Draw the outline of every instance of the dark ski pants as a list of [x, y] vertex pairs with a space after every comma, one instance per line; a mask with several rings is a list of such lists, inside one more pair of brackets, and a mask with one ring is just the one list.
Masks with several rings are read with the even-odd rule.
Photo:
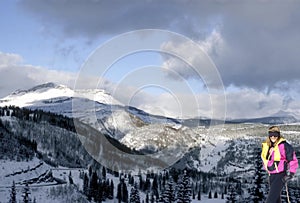
[[274, 174], [270, 174], [269, 179], [269, 192], [268, 197], [266, 203], [281, 203], [281, 192], [284, 185], [283, 179], [286, 174], [285, 172], [281, 172], [283, 173]]

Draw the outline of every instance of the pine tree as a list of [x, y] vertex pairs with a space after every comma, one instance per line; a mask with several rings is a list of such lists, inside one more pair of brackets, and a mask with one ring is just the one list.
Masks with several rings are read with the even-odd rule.
[[254, 161], [255, 159], [254, 165], [255, 163], [254, 168], [255, 172], [254, 173], [254, 181], [252, 186], [250, 189], [250, 194], [251, 202], [258, 203], [264, 202], [265, 198], [264, 191], [263, 183], [264, 184], [264, 177], [262, 166], [260, 154], [260, 149], [258, 148], [257, 147], [254, 151]]
[[71, 172], [71, 170], [68, 177], [69, 181], [69, 185], [70, 183], [71, 185], [74, 184]]
[[102, 172], [102, 177], [105, 181], [106, 178], [106, 173], [107, 175], [106, 170], [106, 169], [103, 165]]
[[154, 177], [152, 184], [152, 193], [156, 198], [157, 200], [159, 198], [158, 189], [158, 176], [157, 173]]
[[114, 184], [113, 180], [111, 180], [109, 188], [110, 188], [110, 192], [109, 190], [110, 193], [108, 198], [111, 199], [113, 199], [114, 195]]
[[27, 182], [23, 190], [23, 203], [27, 203], [31, 202], [29, 195], [30, 195], [30, 190], [28, 185]]
[[154, 195], [152, 192], [151, 195], [150, 202], [153, 203], [155, 202]]
[[179, 181], [178, 189], [179, 187], [177, 195], [178, 203], [190, 203], [191, 201], [191, 189], [190, 180], [189, 176], [188, 176], [186, 171], [184, 171], [184, 174], [180, 182]]
[[90, 194], [92, 198], [97, 199], [98, 183], [98, 177], [96, 172], [93, 172], [92, 175], [90, 183], [90, 188], [89, 186], [90, 190]]
[[[195, 190], [194, 183], [192, 183], [192, 199], [195, 199], [196, 197]], [[197, 187], [197, 184], [196, 185]]]
[[228, 193], [228, 189], [226, 185], [224, 188], [224, 194], [227, 195]]
[[102, 202], [102, 200], [105, 200], [105, 196], [103, 183], [100, 179], [98, 182], [97, 180], [97, 186], [96, 190], [97, 189], [94, 199], [96, 202]]
[[147, 176], [145, 183], [144, 182], [144, 186], [143, 190], [145, 191], [149, 191], [151, 186], [150, 178], [148, 177]]
[[128, 183], [133, 186], [134, 184], [134, 178], [130, 173], [128, 176]]
[[171, 203], [175, 202], [176, 199], [175, 194], [175, 190], [174, 183], [171, 179], [167, 184], [165, 189], [163, 193], [162, 194], [161, 198], [161, 202], [167, 203]]
[[16, 198], [16, 190], [15, 183], [14, 180], [12, 186], [11, 191], [9, 203], [17, 203]]
[[139, 189], [142, 190], [143, 190], [144, 186], [144, 181], [142, 176], [140, 173], [139, 178], [139, 187], [140, 185]]
[[149, 203], [149, 193], [147, 192], [146, 196], [145, 203]]
[[90, 176], [91, 178], [92, 174], [93, 171], [91, 166], [89, 166], [88, 170], [89, 174], [89, 178]]
[[87, 196], [89, 196], [89, 179], [86, 173], [84, 173], [83, 180], [83, 194]]
[[201, 199], [201, 189], [199, 187], [197, 199], [198, 200], [200, 201]]
[[128, 193], [127, 186], [126, 186], [124, 178], [121, 178], [120, 182], [117, 187], [118, 191], [117, 189], [117, 198], [119, 202], [127, 202], [128, 200]]
[[235, 189], [235, 186], [231, 185], [229, 188], [229, 192], [228, 190], [229, 193], [227, 198], [226, 203], [236, 203], [237, 201], [237, 193]]
[[212, 194], [210, 190], [209, 192], [208, 199], [212, 199]]
[[136, 184], [134, 187], [132, 187], [130, 194], [130, 203], [141, 203], [140, 198], [139, 192], [138, 192]]
[[125, 202], [128, 202], [128, 192], [126, 184], [124, 183], [123, 189], [122, 187], [123, 193], [122, 191], [123, 196], [122, 200]]

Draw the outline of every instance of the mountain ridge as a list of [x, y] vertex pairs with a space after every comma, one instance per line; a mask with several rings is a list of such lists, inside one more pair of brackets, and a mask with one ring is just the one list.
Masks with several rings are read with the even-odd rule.
[[36, 105], [41, 107], [42, 105], [46, 106], [49, 104], [62, 101], [66, 101], [73, 98], [83, 98], [87, 99], [104, 104], [111, 105], [118, 105], [124, 107], [133, 113], [139, 112], [139, 113], [150, 116], [163, 119], [171, 120], [177, 123], [181, 123], [188, 126], [205, 125], [205, 126], [218, 124], [225, 123], [237, 123], [248, 122], [259, 123], [274, 124], [278, 121], [278, 124], [298, 122], [300, 121], [300, 117], [297, 112], [292, 112], [280, 110], [278, 112], [268, 116], [255, 118], [244, 118], [230, 119], [228, 118], [224, 120], [212, 119], [203, 117], [197, 118], [182, 119], [162, 116], [149, 113], [135, 107], [125, 105], [120, 102], [116, 99], [112, 97], [109, 93], [103, 90], [99, 89], [83, 89], [75, 91], [64, 85], [60, 85], [52, 82], [41, 84], [33, 87], [26, 90], [16, 90], [11, 94], [1, 99], [0, 100], [0, 106], [8, 106], [10, 105], [22, 107], [28, 106], [32, 106]]

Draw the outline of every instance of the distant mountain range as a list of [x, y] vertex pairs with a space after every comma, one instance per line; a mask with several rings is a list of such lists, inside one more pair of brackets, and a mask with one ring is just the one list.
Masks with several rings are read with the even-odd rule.
[[182, 126], [179, 120], [162, 116], [152, 115], [134, 107], [129, 106], [125, 106], [115, 99], [108, 93], [102, 90], [94, 89], [79, 90], [75, 92], [68, 87], [51, 83], [40, 85], [27, 90], [19, 90], [0, 100], [0, 106], [12, 106], [25, 107], [33, 110], [37, 109], [62, 115], [72, 118], [76, 118], [85, 123], [95, 128], [102, 133], [110, 136], [131, 148], [152, 153], [160, 150], [170, 144], [162, 134], [169, 133], [179, 138], [175, 141], [181, 140], [183, 131]]
[[[46, 83], [31, 88], [27, 90], [17, 90], [11, 94], [1, 99], [0, 100], [0, 106], [9, 106], [11, 105], [21, 107], [26, 107], [32, 109], [40, 109], [68, 116], [69, 117], [75, 117], [80, 118], [83, 120], [90, 120], [84, 114], [91, 111], [96, 111], [97, 119], [100, 119], [108, 121], [110, 116], [110, 118], [115, 121], [122, 121], [127, 116], [124, 114], [131, 115], [131, 118], [141, 119], [145, 124], [154, 123], [165, 123], [177, 125], [182, 125], [190, 127], [194, 127], [200, 125], [205, 126], [223, 123], [224, 121], [215, 119], [205, 118], [178, 119], [156, 115], [141, 110], [134, 107], [124, 105], [105, 91], [100, 89], [84, 89], [75, 91], [65, 86], [52, 83]], [[300, 118], [297, 114], [282, 110], [277, 113], [272, 115], [260, 118], [251, 118], [227, 119], [225, 123], [253, 123], [276, 124], [292, 123], [299, 122]], [[73, 112], [75, 108], [78, 112]], [[111, 115], [115, 116], [112, 118]]]
[[[0, 107], [9, 106], [25, 107], [34, 110], [40, 110], [78, 119], [82, 122], [94, 128], [103, 134], [107, 135], [133, 150], [137, 150], [142, 153], [148, 153], [150, 154], [159, 152], [165, 149], [170, 149], [169, 154], [171, 154], [173, 149], [177, 149], [181, 148], [180, 153], [176, 154], [177, 157], [181, 157], [188, 151], [196, 146], [200, 147], [207, 144], [211, 138], [207, 137], [207, 132], [202, 132], [201, 128], [207, 128], [210, 126], [217, 126], [220, 124], [242, 124], [246, 123], [259, 124], [280, 124], [295, 123], [299, 121], [296, 118], [286, 112], [281, 112], [276, 116], [260, 118], [225, 120], [227, 121], [205, 118], [181, 119], [171, 118], [157, 115], [153, 115], [144, 111], [131, 106], [126, 106], [103, 90], [97, 89], [84, 89], [75, 91], [65, 86], [52, 83], [46, 83], [27, 90], [18, 90], [0, 100]], [[220, 135], [225, 133], [221, 132]]]
[[273, 116], [257, 118], [245, 119], [236, 119], [229, 121], [226, 122], [229, 123], [254, 123], [271, 124], [275, 124], [273, 125], [280, 124], [286, 124], [299, 122], [300, 121], [293, 116], [288, 114], [280, 116]]
[[[0, 120], [3, 124], [2, 129], [7, 138], [16, 134], [20, 134], [37, 142], [37, 148], [44, 160], [53, 161], [58, 164], [64, 163], [72, 166], [85, 165], [87, 153], [82, 147], [78, 148], [83, 137], [85, 141], [81, 143], [88, 143], [90, 149], [98, 149], [104, 156], [108, 156], [107, 161], [111, 158], [105, 147], [99, 148], [99, 137], [105, 137], [113, 145], [125, 153], [152, 156], [153, 160], [160, 160], [158, 165], [173, 166], [180, 169], [189, 168], [194, 170], [208, 172], [213, 171], [219, 173], [243, 173], [247, 171], [251, 173], [251, 161], [253, 157], [246, 154], [257, 148], [265, 137], [267, 126], [264, 124], [288, 124], [299, 122], [294, 117], [282, 111], [279, 116], [260, 118], [227, 120], [223, 126], [224, 121], [201, 118], [187, 119], [177, 119], [154, 115], [133, 107], [123, 105], [108, 93], [102, 90], [82, 90], [75, 92], [68, 87], [52, 83], [48, 83], [26, 90], [19, 90], [0, 100], [0, 106], [7, 113], [0, 112]], [[294, 125], [282, 125], [283, 134], [290, 140], [297, 139], [299, 124]], [[23, 115], [10, 115], [6, 114], [12, 111], [4, 106], [27, 107], [21, 111]], [[74, 129], [74, 123], [79, 120], [80, 129]], [[90, 132], [90, 136], [84, 136], [86, 128]], [[17, 114], [19, 108], [12, 107]], [[14, 146], [23, 141], [16, 140]], [[244, 153], [236, 153], [238, 149], [248, 149], [240, 150]], [[135, 159], [128, 157], [129, 163]], [[31, 109], [30, 114], [25, 109]], [[143, 166], [145, 162], [138, 162]], [[97, 120], [92, 120], [93, 115]]]

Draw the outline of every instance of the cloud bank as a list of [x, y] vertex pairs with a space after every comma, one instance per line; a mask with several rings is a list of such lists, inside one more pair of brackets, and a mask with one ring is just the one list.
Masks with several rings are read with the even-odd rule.
[[[43, 26], [43, 32], [53, 37], [60, 37], [71, 40], [75, 43], [77, 39], [84, 39], [91, 44], [101, 37], [110, 38], [123, 33], [139, 29], [163, 29], [179, 33], [195, 41], [210, 57], [216, 66], [226, 89], [227, 105], [227, 116], [232, 118], [247, 117], [258, 117], [266, 115], [271, 115], [281, 110], [299, 113], [300, 87], [300, 58], [298, 54], [300, 50], [300, 2], [291, 0], [284, 1], [276, 0], [255, 0], [251, 1], [225, 0], [205, 0], [201, 1], [193, 0], [134, 0], [130, 1], [116, 0], [73, 0], [55, 1], [21, 0], [17, 4]], [[14, 90], [14, 87], [28, 88], [41, 83], [51, 81], [72, 86], [76, 77], [69, 73], [58, 71], [50, 71], [45, 68], [22, 64], [22, 57], [15, 54], [0, 53], [0, 74], [4, 76], [0, 88], [2, 97]], [[176, 110], [176, 101], [173, 106], [170, 95], [162, 95], [154, 100], [142, 94], [137, 100], [136, 106], [147, 109], [156, 106], [157, 112], [162, 108], [171, 114]], [[195, 73], [188, 68], [180, 61], [173, 58], [163, 56], [164, 62], [162, 66], [178, 73], [187, 80], [195, 80]], [[197, 111], [206, 116], [211, 114], [209, 95], [194, 95], [202, 102], [199, 109], [188, 108], [184, 109], [184, 114], [191, 115]], [[72, 50], [80, 50], [77, 44], [70, 44], [63, 49], [66, 55], [71, 54]], [[179, 49], [191, 58], [197, 58], [197, 54], [190, 51], [182, 44]], [[180, 95], [183, 100], [190, 100], [189, 95]], [[106, 88], [113, 90], [114, 86], [108, 82]], [[166, 44], [171, 48], [179, 48], [174, 44]], [[127, 101], [126, 94], [122, 98]], [[171, 74], [166, 77], [173, 77]]]
[[0, 98], [4, 97], [21, 88], [24, 89], [28, 89], [34, 86], [48, 82], [57, 82], [58, 84], [62, 84], [73, 87], [72, 86], [76, 77], [76, 74], [69, 73], [61, 71], [49, 70], [45, 68], [41, 67], [34, 66], [22, 63], [23, 59], [20, 55], [8, 53], [4, 53], [0, 52], [0, 71], [1, 79], [0, 94]]
[[[197, 116], [211, 117], [212, 111], [221, 112], [223, 111], [217, 108], [212, 109], [210, 98], [212, 96], [207, 93], [197, 94], [192, 95], [182, 93], [174, 95], [168, 94], [162, 94], [154, 97], [142, 91], [133, 98], [127, 98], [136, 92], [136, 88], [123, 86], [123, 91], [119, 94], [117, 99], [126, 104], [130, 100], [129, 104], [154, 114], [167, 116], [176, 118], [177, 117], [189, 118]], [[0, 73], [1, 77], [0, 98], [8, 95], [21, 87], [24, 89], [32, 88], [33, 86], [48, 82], [53, 82], [66, 85], [72, 88], [77, 78], [76, 74], [66, 72], [49, 70], [42, 67], [37, 67], [30, 65], [26, 65], [22, 64], [22, 57], [16, 54], [0, 53]], [[276, 93], [265, 94], [252, 89], [240, 89], [233, 92], [226, 92], [227, 104], [227, 118], [249, 118], [262, 117], [275, 114], [284, 106], [284, 110], [300, 115], [300, 106], [298, 101], [291, 98], [288, 99], [280, 94]], [[113, 92], [118, 85], [106, 81], [104, 88], [109, 92]], [[92, 88], [98, 78], [90, 79], [84, 88]], [[223, 108], [222, 103], [218, 107]], [[218, 101], [217, 94], [215, 100]], [[224, 116], [216, 114], [216, 116]]]
[[300, 49], [300, 11], [300, 1], [264, 1], [260, 0], [248, 1], [235, 1], [207, 0], [201, 1], [179, 0], [136, 0], [132, 1], [112, 0], [76, 0], [54, 1], [25, 0], [20, 2], [20, 6], [29, 12], [50, 30], [54, 27], [61, 31], [66, 38], [83, 37], [92, 40], [100, 36], [113, 36], [137, 29], [153, 28], [170, 30], [184, 35], [198, 42], [204, 47], [217, 66], [225, 86], [234, 85], [240, 87], [248, 87], [258, 89], [273, 88], [278, 82], [291, 81], [299, 81], [300, 71], [298, 67], [300, 60], [298, 56]]

